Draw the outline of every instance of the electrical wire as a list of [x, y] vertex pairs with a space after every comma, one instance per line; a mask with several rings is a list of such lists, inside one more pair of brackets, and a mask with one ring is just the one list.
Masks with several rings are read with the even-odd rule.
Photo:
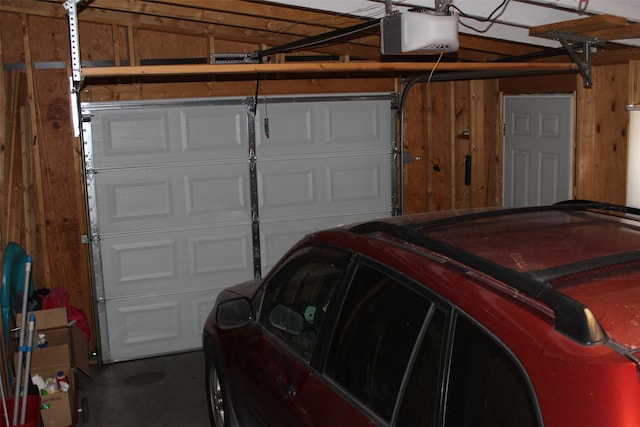
[[440, 52], [440, 54], [437, 60], [428, 77], [427, 82], [430, 82], [433, 75], [433, 74], [438, 66], [443, 56], [444, 52]]
[[584, 12], [587, 10], [588, 6], [589, 0], [581, 0], [582, 5], [578, 5], [578, 9], [580, 12]]
[[511, 0], [503, 0], [489, 15], [489, 16], [485, 18], [467, 14], [455, 5], [453, 5], [450, 7], [458, 12], [459, 16], [470, 19], [480, 22], [490, 22], [486, 29], [479, 29], [460, 21], [459, 24], [474, 31], [481, 33], [485, 33], [498, 21], [494, 20], [501, 15], [506, 9], [506, 7]]
[[501, 9], [507, 5], [511, 0], [503, 0], [490, 14], [489, 16], [485, 18], [473, 16], [474, 15], [469, 15], [464, 12], [456, 6], [452, 5], [451, 7], [457, 11], [461, 17], [472, 19], [481, 22], [488, 22], [495, 18], [492, 16], [497, 13]]

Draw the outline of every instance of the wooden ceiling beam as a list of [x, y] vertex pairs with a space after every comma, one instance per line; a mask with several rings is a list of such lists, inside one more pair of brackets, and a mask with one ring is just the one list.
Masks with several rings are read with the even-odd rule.
[[43, 16], [61, 18], [67, 18], [67, 12], [62, 4], [49, 2], [45, 2], [34, 0], [0, 0], [0, 12], [9, 12], [22, 13], [39, 16]]
[[607, 15], [598, 15], [585, 18], [555, 23], [533, 27], [529, 28], [529, 35], [534, 37], [549, 38], [555, 38], [548, 35], [550, 31], [556, 31], [580, 35], [589, 35], [594, 31], [602, 30], [621, 27], [627, 25], [627, 19], [622, 17]]
[[[246, 28], [274, 33], [286, 33], [293, 37], [297, 36], [302, 37], [315, 36], [341, 27], [337, 25], [331, 26], [309, 24], [305, 22], [282, 20], [278, 13], [284, 13], [288, 8], [274, 9], [274, 15], [270, 16], [259, 17], [249, 14], [240, 14], [223, 10], [216, 10], [215, 5], [219, 2], [211, 0], [209, 9], [202, 9], [170, 3], [164, 3], [152, 1], [134, 0], [96, 0], [90, 3], [89, 9], [93, 8], [163, 17], [221, 25], [237, 28], [241, 31]], [[369, 42], [364, 38], [358, 39], [361, 44], [372, 45], [377, 41], [372, 38]]]
[[512, 56], [516, 56], [525, 55], [541, 51], [542, 47], [527, 45], [519, 43], [503, 41], [484, 37], [475, 36], [471, 36], [463, 34], [458, 34], [460, 49], [465, 49], [489, 53], [497, 55]]
[[158, 3], [187, 6], [202, 9], [206, 9], [232, 13], [249, 16], [266, 17], [277, 17], [281, 20], [293, 23], [308, 23], [334, 29], [355, 25], [363, 22], [364, 18], [342, 14], [306, 9], [293, 6], [284, 6], [263, 1], [227, 0], [147, 0]]
[[609, 41], [629, 39], [640, 38], [640, 23], [626, 25], [622, 27], [605, 29], [593, 31], [588, 34], [590, 37], [594, 37], [600, 39]]
[[[189, 35], [213, 36], [220, 39], [256, 45], [256, 50], [263, 44], [275, 46], [286, 44], [298, 39], [285, 34], [247, 28], [239, 28], [222, 25], [185, 20], [181, 19], [155, 16], [137, 13], [129, 13], [125, 11], [117, 11], [89, 8], [79, 14], [80, 22], [92, 22], [113, 25], [126, 25], [154, 31], [172, 32]], [[378, 59], [380, 55], [379, 44], [375, 46], [358, 45], [350, 43], [318, 47], [313, 51], [335, 55], [349, 55], [369, 59]], [[251, 52], [236, 52], [240, 53], [253, 53]]]
[[264, 64], [218, 64], [133, 66], [117, 67], [100, 67], [84, 68], [82, 72], [85, 78], [100, 77], [149, 76], [194, 75], [209, 74], [213, 75], [232, 74], [255, 74], [286, 73], [290, 74], [305, 73], [339, 73], [362, 72], [370, 73], [409, 72], [429, 72], [434, 69], [441, 71], [564, 71], [578, 70], [574, 63], [468, 63], [406, 62], [381, 63], [373, 62], [333, 62], [331, 63], [286, 63]]

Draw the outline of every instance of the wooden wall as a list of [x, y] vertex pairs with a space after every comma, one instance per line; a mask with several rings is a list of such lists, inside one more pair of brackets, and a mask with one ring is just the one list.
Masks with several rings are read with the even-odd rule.
[[2, 250], [10, 240], [21, 244], [33, 258], [33, 274], [35, 286], [52, 288], [60, 284], [68, 290], [71, 304], [84, 310], [91, 321], [92, 305], [87, 248], [79, 239], [85, 232], [85, 215], [79, 145], [72, 132], [67, 65], [68, 47], [65, 43], [65, 21], [21, 14], [2, 13], [0, 31], [2, 51], [2, 123], [0, 197], [2, 220], [0, 231], [0, 246]]
[[[496, 206], [501, 203], [501, 181], [497, 178], [501, 173], [501, 129], [499, 111], [498, 81], [494, 79], [465, 81], [418, 83], [409, 90], [405, 107], [404, 146], [410, 160], [405, 167], [404, 179], [405, 197], [405, 213], [410, 213], [471, 207]], [[466, 159], [469, 155], [471, 160], [470, 177], [466, 177]]]
[[593, 71], [594, 86], [590, 88], [579, 87], [577, 93], [577, 120], [580, 124], [576, 134], [577, 145], [576, 168], [576, 197], [584, 199], [595, 199], [615, 203], [626, 204], [627, 141], [628, 113], [625, 107], [633, 102], [630, 92], [631, 67], [627, 64], [596, 66]]
[[[404, 207], [406, 213], [468, 207], [499, 206], [502, 202], [502, 154], [501, 93], [543, 93], [576, 92], [576, 197], [625, 203], [627, 103], [640, 103], [639, 60], [593, 67], [593, 88], [585, 89], [579, 76], [564, 76], [488, 79], [448, 82], [417, 83], [408, 93], [404, 107], [403, 146], [415, 159], [404, 166]], [[64, 286], [69, 292], [72, 304], [84, 310], [92, 321], [93, 301], [88, 247], [80, 241], [86, 230], [80, 141], [73, 137], [69, 103], [69, 45], [66, 15], [52, 17], [0, 11], [0, 59], [3, 70], [0, 74], [0, 116], [2, 131], [0, 145], [0, 251], [11, 239], [21, 244], [34, 256], [34, 273], [37, 285], [43, 287]], [[211, 52], [226, 53], [255, 50], [260, 47], [217, 40], [206, 34], [176, 34], [154, 30], [124, 18], [122, 25], [111, 22], [80, 22], [81, 55], [84, 61], [110, 61], [115, 65], [136, 64], [149, 59], [192, 58], [208, 59]], [[201, 76], [197, 78], [140, 78], [93, 81], [82, 89], [82, 99], [86, 101], [229, 96], [252, 96], [256, 87], [255, 76], [218, 77]], [[401, 92], [405, 84], [392, 77], [316, 75], [312, 76], [272, 76], [260, 82], [260, 96], [283, 94], [364, 92]], [[471, 172], [469, 183], [465, 184], [465, 162], [471, 155]]]

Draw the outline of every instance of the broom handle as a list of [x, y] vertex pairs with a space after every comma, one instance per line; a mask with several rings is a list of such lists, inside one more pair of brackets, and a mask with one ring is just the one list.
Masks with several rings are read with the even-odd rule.
[[31, 363], [32, 349], [34, 336], [35, 322], [35, 315], [31, 312], [29, 319], [29, 333], [27, 345], [24, 350], [26, 353], [25, 373], [24, 378], [23, 389], [22, 404], [20, 422], [21, 425], [25, 424], [27, 405], [28, 394], [30, 373]]
[[26, 310], [28, 298], [31, 267], [32, 260], [31, 256], [27, 256], [25, 266], [25, 276], [23, 290], [22, 313], [20, 333], [17, 369], [17, 375], [15, 379], [14, 409], [13, 416], [12, 425], [16, 425], [18, 421], [19, 398], [20, 394], [20, 389], [23, 371], [22, 360], [23, 362], [23, 351], [26, 328], [27, 316]]

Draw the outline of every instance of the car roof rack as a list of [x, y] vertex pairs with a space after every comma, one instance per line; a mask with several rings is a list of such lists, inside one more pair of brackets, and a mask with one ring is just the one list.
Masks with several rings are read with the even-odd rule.
[[496, 209], [454, 216], [428, 221], [423, 223], [407, 224], [407, 227], [417, 230], [422, 230], [473, 220], [494, 217], [505, 214], [530, 213], [554, 210], [561, 211], [583, 211], [592, 210], [635, 215], [640, 217], [640, 209], [613, 204], [596, 202], [585, 200], [567, 200], [569, 201], [559, 202], [553, 205], [541, 206]]
[[518, 213], [555, 210], [567, 211], [590, 210], [613, 211], [640, 215], [640, 210], [617, 205], [578, 201], [574, 201], [550, 206], [492, 210], [413, 224], [398, 225], [383, 221], [373, 221], [353, 226], [350, 231], [357, 234], [382, 233], [414, 244], [442, 255], [456, 262], [475, 270], [480, 271], [548, 305], [554, 313], [555, 317], [554, 329], [583, 345], [595, 345], [607, 341], [608, 336], [589, 308], [580, 302], [555, 289], [550, 283], [551, 279], [597, 267], [612, 265], [640, 259], [640, 251], [635, 251], [613, 257], [604, 257], [584, 263], [577, 263], [552, 269], [521, 273], [498, 264], [460, 248], [422, 234], [418, 231], [434, 227], [487, 217]]

